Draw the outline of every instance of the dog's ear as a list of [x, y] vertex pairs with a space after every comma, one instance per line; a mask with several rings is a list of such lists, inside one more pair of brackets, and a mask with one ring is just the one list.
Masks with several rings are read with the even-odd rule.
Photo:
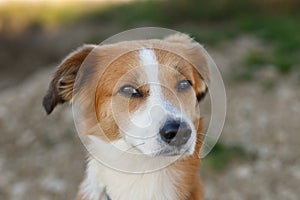
[[95, 45], [84, 45], [68, 55], [61, 63], [58, 67], [54, 74], [52, 81], [50, 83], [49, 88], [46, 94], [43, 99], [43, 105], [47, 113], [50, 114], [56, 106], [58, 104], [66, 102], [72, 99], [74, 84], [77, 73], [81, 65], [90, 52], [95, 48]]
[[196, 71], [195, 73], [194, 71], [195, 82], [193, 86], [196, 93], [196, 97], [198, 102], [199, 102], [204, 99], [204, 98], [208, 92], [208, 88], [203, 77]]

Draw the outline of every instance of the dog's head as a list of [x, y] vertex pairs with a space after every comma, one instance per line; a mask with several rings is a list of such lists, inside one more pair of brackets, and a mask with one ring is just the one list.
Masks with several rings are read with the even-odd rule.
[[[162, 40], [152, 40], [130, 41], [101, 46], [85, 45], [69, 55], [60, 65], [55, 73], [43, 103], [47, 113], [50, 114], [57, 104], [73, 100], [74, 95], [78, 96], [78, 101], [84, 111], [85, 134], [96, 136], [101, 139], [130, 147], [144, 154], [152, 156], [169, 156], [183, 154], [193, 154], [197, 142], [200, 138], [201, 122], [199, 103], [207, 92], [207, 82], [209, 78], [208, 68], [208, 59], [201, 46], [186, 35], [174, 35]], [[95, 127], [101, 127], [102, 132], [96, 131]]]

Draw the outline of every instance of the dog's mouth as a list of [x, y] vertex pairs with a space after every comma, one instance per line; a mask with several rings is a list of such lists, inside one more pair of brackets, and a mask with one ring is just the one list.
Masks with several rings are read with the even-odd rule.
[[156, 152], [154, 156], [156, 157], [161, 156], [166, 157], [173, 156], [177, 156], [189, 154], [188, 151], [190, 150], [187, 148], [181, 148], [169, 147], [170, 146], [166, 147], [157, 152]]
[[129, 152], [138, 152], [141, 154], [148, 155], [146, 156], [153, 157], [166, 157], [175, 156], [186, 155], [190, 154], [189, 152], [189, 148], [185, 147], [178, 147], [180, 148], [169, 146], [170, 145], [165, 145], [158, 150], [154, 150], [153, 152], [148, 152], [146, 153], [141, 149], [139, 147], [144, 145], [146, 143], [144, 142], [137, 145], [131, 145], [131, 147], [126, 151]]

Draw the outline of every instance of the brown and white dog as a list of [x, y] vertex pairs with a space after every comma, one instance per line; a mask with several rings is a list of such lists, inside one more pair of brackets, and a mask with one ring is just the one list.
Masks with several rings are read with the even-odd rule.
[[[192, 40], [189, 36], [182, 34], [175, 34], [161, 40], [152, 39], [148, 40], [127, 41], [97, 46], [93, 45], [84, 45], [66, 57], [57, 69], [55, 73], [43, 102], [46, 111], [49, 115], [57, 104], [75, 100], [73, 96], [78, 96], [76, 102], [82, 110], [81, 131], [84, 136], [98, 142], [99, 151], [120, 162], [120, 166], [138, 166], [141, 173], [130, 173], [114, 169], [96, 159], [97, 155], [89, 155], [85, 179], [81, 184], [77, 198], [84, 200], [101, 200], [109, 197], [113, 200], [165, 200], [198, 200], [203, 199], [203, 188], [198, 174], [200, 162], [199, 154], [203, 139], [202, 131], [202, 117], [200, 116], [199, 103], [207, 92], [207, 83], [209, 79], [209, 60], [202, 46]], [[125, 151], [142, 155], [142, 157], [131, 157], [124, 154], [108, 150], [107, 144], [112, 144], [116, 147]], [[173, 160], [167, 166], [151, 171], [151, 162], [161, 163], [169, 160]]]

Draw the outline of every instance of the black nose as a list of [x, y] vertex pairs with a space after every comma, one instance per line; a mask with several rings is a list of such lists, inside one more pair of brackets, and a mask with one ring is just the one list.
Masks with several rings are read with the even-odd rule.
[[160, 133], [162, 140], [170, 145], [175, 146], [180, 146], [186, 143], [190, 137], [191, 135], [191, 130], [189, 126], [184, 122], [167, 120], [163, 127], [160, 129]]

